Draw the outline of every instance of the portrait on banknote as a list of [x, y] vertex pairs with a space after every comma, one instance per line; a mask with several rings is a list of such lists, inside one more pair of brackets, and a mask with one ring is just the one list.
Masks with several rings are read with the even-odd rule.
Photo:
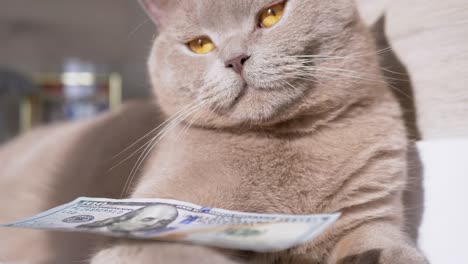
[[161, 204], [157, 204], [144, 207], [117, 217], [114, 217], [78, 226], [78, 228], [91, 229], [99, 229], [113, 232], [122, 233], [142, 232], [163, 229], [176, 220], [179, 214], [177, 209], [174, 205]]

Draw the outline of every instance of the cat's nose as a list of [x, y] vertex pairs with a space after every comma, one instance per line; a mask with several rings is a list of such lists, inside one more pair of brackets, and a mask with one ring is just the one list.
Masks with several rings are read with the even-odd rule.
[[236, 72], [239, 74], [241, 74], [242, 73], [245, 62], [250, 58], [250, 56], [246, 54], [236, 54], [231, 58], [225, 61], [225, 64], [226, 68], [231, 68]]

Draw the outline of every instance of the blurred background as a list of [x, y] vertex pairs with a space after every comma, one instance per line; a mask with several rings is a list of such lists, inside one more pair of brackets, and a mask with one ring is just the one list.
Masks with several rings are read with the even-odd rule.
[[136, 1], [122, 0], [101, 0], [97, 1], [87, 0], [74, 1], [52, 0], [1, 0], [0, 9], [0, 143], [20, 133], [39, 125], [65, 120], [75, 120], [91, 117], [118, 106], [124, 100], [148, 96], [149, 92], [146, 73], [146, 60], [155, 32], [154, 26]]

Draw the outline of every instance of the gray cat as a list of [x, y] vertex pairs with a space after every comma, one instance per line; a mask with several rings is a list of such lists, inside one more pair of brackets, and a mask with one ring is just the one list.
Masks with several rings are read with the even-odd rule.
[[[161, 243], [121, 242], [101, 251], [90, 262], [94, 264], [161, 263], [317, 263], [338, 264], [357, 263], [404, 264], [411, 263], [422, 264], [427, 262], [407, 233], [402, 196], [408, 182], [406, 159], [408, 144], [399, 106], [384, 80], [377, 63], [377, 53], [368, 30], [361, 21], [353, 0], [145, 0], [144, 5], [160, 30], [149, 59], [149, 73], [158, 105], [166, 121], [146, 147], [139, 165], [145, 161], [145, 168], [141, 176], [133, 169], [125, 188], [131, 198], [151, 197], [176, 199], [216, 208], [263, 213], [304, 214], [342, 212], [343, 216], [335, 225], [313, 242], [284, 252], [265, 254], [219, 251], [203, 247]], [[123, 187], [118, 180], [110, 180], [109, 184]], [[131, 133], [123, 130], [114, 130], [115, 134]]]
[[[253, 212], [302, 214], [342, 211], [344, 215], [334, 227], [314, 242], [286, 252], [271, 254], [253, 254], [242, 260], [220, 260], [221, 254], [209, 253], [205, 249], [179, 247], [179, 251], [192, 257], [186, 261], [201, 263], [427, 263], [405, 232], [402, 193], [406, 185], [406, 163], [407, 141], [398, 104], [392, 96], [378, 69], [375, 50], [369, 34], [360, 20], [353, 2], [348, 0], [300, 0], [176, 1], [146, 0], [144, 4], [160, 31], [149, 60], [150, 75], [158, 103], [164, 113], [172, 115], [183, 109], [182, 116], [190, 128], [185, 132], [184, 126], [177, 126], [158, 143], [144, 174], [134, 188], [132, 197], [168, 197], [216, 207]], [[108, 256], [117, 256], [122, 264], [136, 258], [142, 263], [150, 263], [153, 258], [163, 258], [166, 245], [141, 245], [123, 244], [100, 253], [93, 263], [108, 263]]]

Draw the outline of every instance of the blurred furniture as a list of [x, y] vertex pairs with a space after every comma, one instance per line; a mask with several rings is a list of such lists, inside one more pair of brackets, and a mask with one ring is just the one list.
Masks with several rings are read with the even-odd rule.
[[20, 129], [21, 125], [19, 121], [21, 115], [19, 110], [22, 99], [38, 92], [38, 87], [34, 85], [32, 81], [26, 77], [13, 71], [5, 69], [0, 69], [0, 143], [17, 134]]
[[72, 121], [92, 117], [103, 111], [116, 109], [122, 104], [122, 79], [119, 73], [113, 73], [108, 75], [89, 72], [65, 72], [63, 73], [42, 73], [34, 75], [34, 83], [40, 88], [37, 92], [23, 98], [20, 109], [20, 117], [21, 131], [25, 132], [36, 126], [59, 121]]
[[93, 62], [98, 65], [105, 65], [122, 75], [125, 98], [136, 98], [147, 97], [150, 93], [149, 84], [145, 81], [147, 77], [146, 64], [148, 52], [155, 34], [155, 28], [153, 24], [147, 17], [137, 1], [119, 0], [79, 1], [47, 0], [0, 0], [0, 64], [27, 74], [32, 74], [38, 72], [61, 72], [64, 60], [70, 57], [74, 57]]

